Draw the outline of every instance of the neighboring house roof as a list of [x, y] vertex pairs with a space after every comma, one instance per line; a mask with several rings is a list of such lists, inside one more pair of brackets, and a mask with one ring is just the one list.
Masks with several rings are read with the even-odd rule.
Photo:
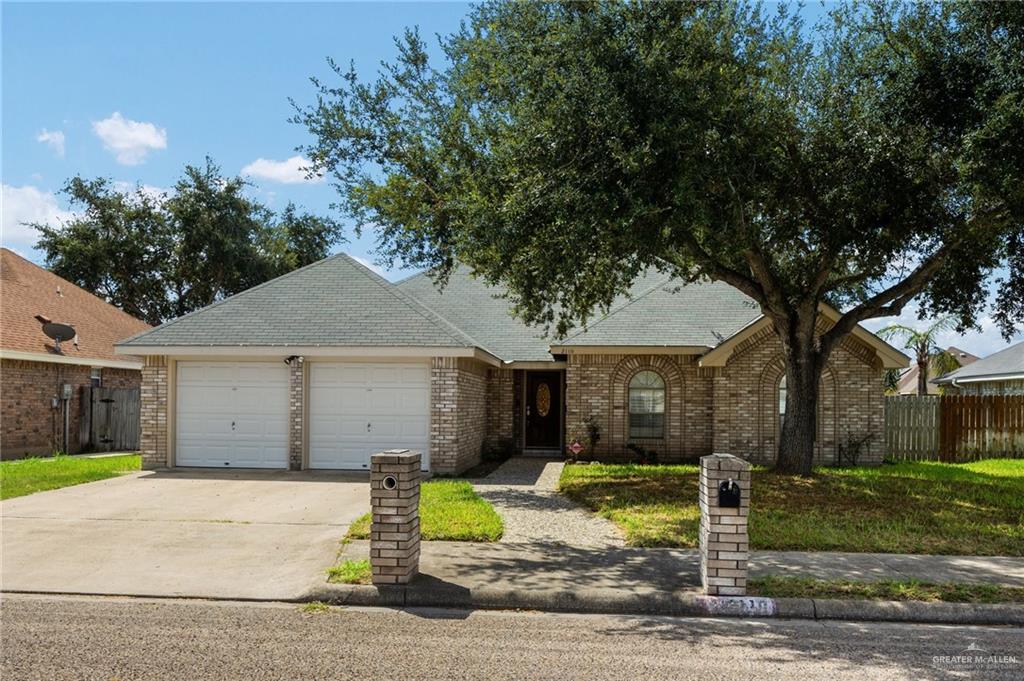
[[[916, 395], [918, 390], [918, 368], [915, 362], [905, 371], [901, 374], [897, 389], [898, 394], [903, 395]], [[951, 355], [964, 367], [978, 360], [978, 357], [954, 346], [951, 346], [945, 351]], [[939, 387], [932, 381], [928, 381], [927, 386], [927, 394], [936, 395], [940, 392]]]
[[978, 360], [969, 365], [934, 380], [938, 384], [953, 384], [963, 382], [992, 382], [1024, 379], [1024, 341], [989, 356]]
[[[124, 355], [115, 356], [114, 343], [121, 338], [150, 328], [148, 324], [129, 315], [92, 294], [5, 248], [0, 248], [0, 353], [9, 358], [77, 363], [101, 366], [105, 363], [116, 366], [126, 364]], [[36, 315], [44, 316], [54, 322], [69, 324], [77, 331], [77, 342], [61, 342], [62, 354], [57, 354], [52, 340], [44, 334]]]
[[164, 324], [117, 344], [126, 349], [150, 346], [309, 346], [480, 347], [487, 349], [408, 295], [346, 254], [339, 254], [287, 274]]
[[[466, 266], [457, 266], [442, 289], [437, 288], [428, 273], [420, 273], [393, 285], [348, 255], [340, 254], [268, 282], [117, 344], [123, 352], [155, 353], [162, 348], [181, 348], [194, 355], [199, 347], [288, 347], [303, 348], [360, 347], [368, 353], [374, 348], [457, 348], [486, 353], [492, 362], [550, 362], [568, 348], [632, 347], [643, 348], [690, 348], [697, 353], [726, 345], [763, 320], [758, 307], [749, 297], [720, 282], [687, 284], [652, 270], [639, 277], [626, 294], [615, 299], [607, 314], [559, 342], [545, 336], [540, 327], [531, 327], [511, 315], [505, 288], [489, 286]], [[853, 334], [878, 350], [887, 366], [906, 366], [906, 357], [858, 326]]]

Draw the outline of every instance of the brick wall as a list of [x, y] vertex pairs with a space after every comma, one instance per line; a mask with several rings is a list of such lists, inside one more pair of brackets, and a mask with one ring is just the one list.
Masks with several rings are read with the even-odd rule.
[[516, 370], [501, 368], [488, 368], [486, 380], [486, 428], [484, 442], [484, 450], [494, 454], [515, 452], [516, 432]]
[[142, 458], [142, 468], [147, 469], [159, 468], [167, 466], [168, 446], [168, 360], [160, 356], [147, 356], [142, 371], [140, 447]]
[[440, 474], [457, 474], [479, 463], [487, 425], [487, 367], [479, 361], [465, 358], [434, 357], [432, 361], [431, 378], [431, 470]]
[[306, 389], [304, 363], [303, 357], [295, 357], [289, 364], [289, 439], [288, 443], [289, 459], [289, 469], [294, 470], [301, 470], [303, 463], [304, 424], [305, 414], [304, 406]]
[[[567, 373], [567, 440], [582, 429], [583, 420], [593, 415], [601, 427], [601, 439], [593, 455], [602, 460], [632, 460], [636, 456], [626, 448], [631, 442], [657, 452], [662, 463], [690, 459], [715, 452], [731, 453], [759, 463], [774, 463], [779, 432], [778, 387], [784, 372], [780, 343], [768, 329], [739, 344], [725, 368], [699, 368], [696, 355], [593, 355], [569, 354]], [[835, 352], [822, 379], [819, 406], [819, 430], [816, 459], [818, 463], [834, 462], [839, 447], [849, 447], [854, 441], [867, 437], [860, 450], [861, 463], [879, 463], [883, 458], [884, 400], [881, 367], [870, 349], [849, 338]], [[628, 383], [635, 373], [647, 369], [656, 371], [666, 383], [665, 439], [629, 439], [628, 434]]]
[[[739, 344], [725, 367], [713, 370], [714, 432], [713, 451], [735, 454], [755, 462], [769, 464], [774, 462], [779, 434], [779, 383], [784, 373], [781, 344], [768, 328]], [[871, 350], [848, 337], [834, 352], [822, 377], [819, 389], [818, 430], [815, 459], [817, 465], [834, 462], [839, 447], [849, 447], [851, 442], [866, 437], [870, 438], [861, 446], [860, 463], [880, 463], [884, 454], [884, 396], [882, 386], [882, 369]]]
[[[569, 354], [566, 375], [567, 439], [571, 441], [573, 433], [581, 431], [584, 420], [592, 415], [600, 426], [601, 438], [593, 454], [603, 460], [629, 460], [635, 456], [627, 449], [627, 444], [633, 443], [657, 452], [660, 462], [671, 462], [696, 457], [709, 452], [711, 443], [711, 422], [710, 385], [708, 379], [698, 372], [695, 355], [607, 355]], [[628, 384], [635, 374], [644, 370], [654, 370], [665, 381], [665, 437], [661, 439], [629, 439], [628, 434]]]
[[[79, 433], [81, 409], [81, 387], [91, 385], [90, 366], [2, 359], [0, 366], [0, 457], [7, 459], [35, 455], [48, 455], [60, 447], [63, 436], [63, 418], [60, 409], [52, 409], [52, 398], [58, 395], [58, 384], [69, 384], [74, 386], [70, 403], [69, 446], [68, 453], [80, 452]], [[140, 386], [140, 372], [135, 370], [104, 368], [102, 372], [102, 385], [114, 388], [132, 388]]]

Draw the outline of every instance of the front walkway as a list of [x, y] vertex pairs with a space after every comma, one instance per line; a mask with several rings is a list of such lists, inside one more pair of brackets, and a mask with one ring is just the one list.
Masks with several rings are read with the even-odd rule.
[[505, 529], [501, 542], [508, 544], [530, 543], [557, 544], [583, 548], [612, 548], [624, 546], [624, 540], [618, 529], [609, 521], [593, 514], [558, 493], [557, 488], [564, 462], [539, 458], [513, 457], [485, 478], [470, 481], [479, 495], [491, 503], [504, 521]]

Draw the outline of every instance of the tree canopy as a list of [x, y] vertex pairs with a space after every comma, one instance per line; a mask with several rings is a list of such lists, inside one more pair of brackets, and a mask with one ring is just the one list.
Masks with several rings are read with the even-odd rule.
[[280, 214], [245, 196], [246, 180], [225, 177], [209, 158], [203, 167], [187, 166], [170, 193], [157, 195], [142, 187], [123, 190], [107, 179], [70, 178], [63, 190], [77, 210], [74, 218], [58, 225], [34, 225], [40, 232], [38, 247], [44, 252], [47, 265], [57, 274], [102, 297], [132, 315], [153, 324], [177, 317], [327, 256], [331, 247], [342, 238], [341, 226], [331, 219], [301, 212], [290, 202]]
[[[711, 278], [733, 285], [759, 304], [783, 345], [789, 392], [779, 460], [782, 469], [809, 471], [813, 454], [818, 377], [836, 345], [864, 319], [897, 314], [915, 298], [926, 315], [951, 315], [961, 329], [975, 324], [992, 284], [998, 282], [994, 314], [1007, 336], [1024, 317], [1024, 6], [1011, 3], [871, 3], [835, 6], [819, 27], [808, 27], [786, 6], [775, 15], [750, 2], [670, 3], [531, 3], [494, 1], [474, 8], [458, 33], [442, 38], [443, 59], [432, 63], [426, 44], [413, 29], [396, 41], [396, 58], [370, 80], [334, 64], [339, 82], [316, 82], [316, 102], [298, 108], [294, 118], [315, 136], [306, 150], [316, 169], [332, 177], [351, 216], [377, 230], [385, 257], [434, 270], [441, 283], [456, 261], [464, 261], [489, 282], [506, 284], [516, 311], [527, 321], [550, 324], [560, 333], [610, 304], [645, 268], [654, 267], [688, 280]], [[835, 323], [822, 319], [822, 303], [843, 311]]]

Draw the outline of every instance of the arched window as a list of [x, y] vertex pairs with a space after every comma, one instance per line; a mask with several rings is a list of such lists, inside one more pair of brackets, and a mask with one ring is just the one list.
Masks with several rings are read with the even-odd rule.
[[779, 383], [778, 392], [778, 410], [780, 425], [783, 420], [786, 410], [787, 386], [787, 380], [784, 374]]
[[629, 438], [664, 438], [665, 386], [663, 379], [655, 371], [645, 370], [634, 375], [629, 384]]

